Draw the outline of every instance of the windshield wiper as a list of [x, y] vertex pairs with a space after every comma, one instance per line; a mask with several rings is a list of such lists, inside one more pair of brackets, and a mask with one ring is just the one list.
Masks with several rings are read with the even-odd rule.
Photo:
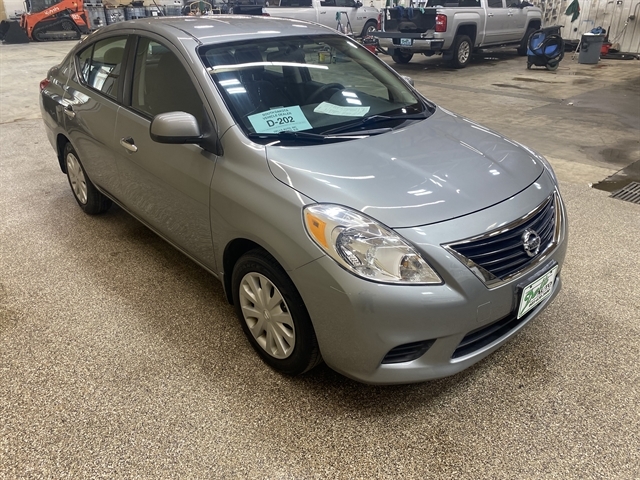
[[298, 140], [318, 143], [322, 143], [326, 141], [326, 136], [312, 133], [296, 131], [282, 131], [284, 132], [272, 133], [251, 133], [248, 135], [251, 140], [263, 140], [267, 139], [282, 140]]
[[353, 131], [354, 135], [360, 133], [355, 129], [369, 124], [397, 120], [420, 120], [425, 119], [429, 116], [425, 113], [421, 113], [419, 114], [382, 115], [372, 115], [368, 117], [361, 118], [355, 121], [342, 126], [327, 130], [323, 132], [323, 135], [328, 135], [340, 132], [349, 132]]
[[369, 136], [385, 133], [392, 130], [391, 128], [379, 128], [349, 133], [339, 133], [334, 135], [318, 134], [301, 131], [286, 131], [275, 133], [249, 133], [249, 138], [253, 140], [264, 140], [291, 141], [297, 141], [315, 143], [323, 143], [335, 141], [343, 141], [353, 139], [365, 138]]

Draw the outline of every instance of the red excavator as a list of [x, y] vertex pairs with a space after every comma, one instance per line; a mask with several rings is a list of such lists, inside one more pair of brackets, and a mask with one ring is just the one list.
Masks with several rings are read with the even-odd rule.
[[[29, 39], [37, 41], [56, 40], [68, 40], [79, 39], [81, 35], [89, 32], [86, 16], [82, 0], [25, 0], [26, 12], [20, 17], [20, 26], [26, 33]], [[3, 21], [0, 27], [0, 38], [8, 36], [10, 30], [15, 29], [14, 22], [7, 22]]]

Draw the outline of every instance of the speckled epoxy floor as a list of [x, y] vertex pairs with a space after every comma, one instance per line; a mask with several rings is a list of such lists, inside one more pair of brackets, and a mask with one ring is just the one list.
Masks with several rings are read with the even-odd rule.
[[552, 306], [511, 342], [478, 365], [452, 378], [416, 385], [374, 388], [352, 382], [323, 366], [296, 380], [278, 375], [262, 364], [251, 350], [217, 281], [116, 207], [101, 217], [87, 217], [76, 205], [38, 119], [3, 122], [0, 129], [0, 478], [622, 478], [640, 478], [640, 255], [636, 241], [640, 226], [640, 206], [624, 203], [569, 178], [561, 184], [570, 217], [570, 246], [563, 272], [564, 288]]

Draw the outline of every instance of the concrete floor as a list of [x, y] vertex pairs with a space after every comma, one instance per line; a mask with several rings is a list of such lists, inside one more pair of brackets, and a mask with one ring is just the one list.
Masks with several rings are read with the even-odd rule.
[[72, 45], [64, 42], [0, 47], [0, 478], [564, 478], [640, 479], [640, 254], [638, 250], [640, 206], [608, 198], [608, 194], [588, 187], [640, 158], [640, 63], [604, 61], [595, 66], [579, 65], [566, 58], [556, 73], [525, 70], [525, 60], [506, 53], [477, 58], [466, 70], [452, 71], [427, 58], [397, 69], [414, 77], [418, 89], [437, 102], [545, 153], [557, 169], [570, 217], [570, 247], [563, 272], [564, 288], [553, 305], [511, 342], [473, 368], [448, 379], [410, 386], [374, 387], [354, 383], [323, 366], [298, 379], [284, 378], [261, 363], [249, 346], [217, 281], [116, 207], [104, 216], [88, 217], [79, 210], [44, 134], [37, 106], [38, 82]]

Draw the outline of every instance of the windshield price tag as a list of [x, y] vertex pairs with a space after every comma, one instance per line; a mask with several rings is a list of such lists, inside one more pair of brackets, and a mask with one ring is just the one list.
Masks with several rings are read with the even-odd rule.
[[557, 265], [546, 273], [524, 288], [521, 299], [517, 318], [520, 318], [541, 302], [552, 293], [553, 287], [558, 269]]
[[251, 123], [256, 133], [278, 133], [284, 131], [299, 131], [311, 129], [312, 127], [299, 106], [279, 108], [266, 111], [246, 117]]
[[367, 106], [360, 107], [350, 106], [341, 106], [333, 104], [326, 102], [321, 102], [314, 110], [314, 112], [319, 113], [337, 116], [341, 116], [362, 117], [368, 113], [371, 107]]

